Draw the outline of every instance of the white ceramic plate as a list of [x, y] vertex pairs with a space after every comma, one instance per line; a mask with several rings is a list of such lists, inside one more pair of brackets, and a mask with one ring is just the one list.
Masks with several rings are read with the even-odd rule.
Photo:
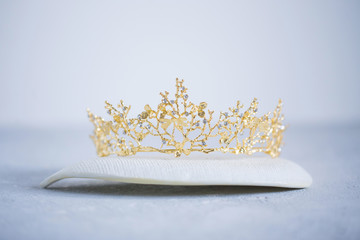
[[305, 188], [310, 186], [312, 182], [311, 176], [301, 167], [293, 162], [281, 158], [259, 157], [217, 157], [213, 159], [202, 157], [189, 157], [183, 158], [161, 157], [119, 157], [105, 157], [84, 161], [69, 167], [62, 169], [44, 180], [41, 184], [42, 187], [47, 187], [55, 182], [65, 178], [83, 178], [100, 179], [128, 183], [149, 184], [172, 185], [232, 185], [255, 186], [265, 186], [291, 188]]

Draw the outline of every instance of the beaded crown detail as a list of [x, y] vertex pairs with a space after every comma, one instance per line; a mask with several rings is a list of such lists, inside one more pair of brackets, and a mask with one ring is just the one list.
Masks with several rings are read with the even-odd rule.
[[[230, 107], [228, 112], [221, 112], [216, 121], [214, 121], [214, 111], [208, 110], [206, 101], [196, 105], [188, 100], [187, 88], [183, 84], [183, 80], [176, 79], [176, 93], [174, 98], [170, 98], [168, 91], [161, 93], [162, 101], [155, 110], [148, 105], [144, 106], [144, 111], [135, 118], [128, 117], [131, 106], [126, 106], [122, 99], [116, 108], [106, 101], [106, 109], [113, 120], [107, 121], [100, 117], [95, 115], [88, 110], [88, 115], [95, 128], [92, 138], [99, 156], [107, 156], [111, 154], [116, 154], [121, 156], [134, 155], [138, 152], [156, 152], [174, 154], [177, 158], [183, 153], [187, 155], [194, 151], [206, 153], [217, 151], [225, 153], [242, 154], [250, 155], [257, 152], [262, 152], [268, 154], [272, 157], [278, 157], [281, 151], [282, 140], [285, 127], [282, 123], [284, 118], [281, 113], [282, 107], [282, 101], [280, 100], [275, 110], [260, 117], [255, 116], [258, 109], [258, 102], [256, 98], [252, 101], [249, 108], [242, 110], [244, 106], [238, 100], [235, 107]], [[144, 138], [152, 136], [152, 143], [157, 137], [159, 146], [143, 146]], [[211, 140], [217, 139], [217, 146], [211, 146]]]

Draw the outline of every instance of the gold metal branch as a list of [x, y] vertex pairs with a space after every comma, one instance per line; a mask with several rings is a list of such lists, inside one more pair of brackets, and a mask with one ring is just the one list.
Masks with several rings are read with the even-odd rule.
[[[188, 100], [187, 88], [183, 84], [183, 80], [176, 79], [176, 92], [174, 98], [170, 98], [168, 92], [160, 93], [163, 101], [154, 109], [145, 104], [144, 111], [135, 118], [128, 117], [131, 106], [126, 106], [122, 99], [116, 108], [106, 101], [106, 109], [113, 119], [112, 121], [107, 121], [100, 117], [95, 115], [88, 110], [88, 115], [95, 128], [92, 138], [99, 156], [107, 156], [111, 154], [116, 154], [122, 156], [133, 155], [139, 152], [156, 152], [174, 154], [177, 158], [183, 153], [187, 155], [196, 151], [206, 153], [217, 151], [225, 153], [244, 154], [250, 155], [257, 152], [262, 152], [274, 157], [280, 156], [284, 126], [282, 122], [284, 118], [281, 113], [282, 107], [282, 101], [280, 100], [275, 110], [257, 118], [256, 113], [258, 109], [258, 102], [255, 97], [249, 108], [241, 111], [244, 107], [239, 101], [226, 112], [221, 112], [215, 123], [213, 118], [214, 111], [207, 110], [207, 102], [202, 102], [197, 105]], [[159, 139], [159, 146], [143, 146], [142, 142], [146, 137]], [[210, 143], [212, 139], [218, 139], [218, 144], [214, 147]]]

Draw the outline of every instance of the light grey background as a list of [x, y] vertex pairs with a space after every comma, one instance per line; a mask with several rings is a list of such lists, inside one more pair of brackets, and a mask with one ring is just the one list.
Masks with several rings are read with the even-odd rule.
[[238, 99], [247, 105], [254, 96], [260, 99], [260, 113], [272, 110], [280, 96], [285, 101], [284, 110], [289, 123], [337, 123], [360, 122], [360, 110], [356, 106], [359, 101], [360, 77], [360, 1], [0, 1], [0, 90], [1, 126], [51, 126], [88, 125], [85, 110], [88, 106], [96, 113], [104, 115], [103, 105], [106, 99], [115, 103], [122, 99], [133, 107], [135, 117], [147, 102], [154, 106], [160, 102], [159, 92], [165, 90], [173, 91], [176, 77], [183, 78], [190, 90], [190, 99], [196, 102], [206, 100], [212, 109], [220, 111], [234, 104]]
[[[359, 94], [360, 26], [360, 1], [98, 1], [0, 1], [0, 239], [209, 239], [360, 239], [360, 208], [359, 145], [360, 125]], [[220, 111], [234, 104], [238, 99], [247, 104], [254, 96], [260, 99], [259, 113], [272, 110], [280, 96], [284, 101], [285, 124], [291, 124], [284, 136], [285, 144], [281, 157], [291, 160], [305, 168], [313, 177], [313, 185], [307, 189], [293, 190], [277, 188], [247, 187], [181, 187], [125, 184], [99, 181], [70, 179], [58, 182], [50, 190], [40, 189], [39, 184], [44, 178], [66, 166], [95, 156], [95, 149], [89, 138], [92, 129], [85, 112], [87, 106], [100, 115], [105, 115], [103, 108], [105, 98], [114, 103], [122, 99], [133, 106], [135, 116], [147, 102], [154, 106], [160, 101], [159, 91], [167, 90], [174, 91], [175, 77], [184, 78], [189, 89], [190, 99], [196, 103], [205, 100], [213, 110]]]

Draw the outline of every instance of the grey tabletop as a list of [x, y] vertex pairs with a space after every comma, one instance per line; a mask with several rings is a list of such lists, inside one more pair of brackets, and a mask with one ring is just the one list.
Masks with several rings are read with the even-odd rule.
[[0, 148], [1, 152], [0, 171], [0, 239], [172, 239], [342, 239], [360, 239], [360, 169], [359, 148], [360, 124], [350, 124], [346, 126], [293, 126], [288, 129], [285, 136], [285, 144], [282, 156], [303, 166], [313, 176], [313, 184], [310, 188], [297, 190], [291, 189], [256, 187], [214, 186], [200, 187], [166, 186], [126, 184], [96, 180], [69, 179], [58, 182], [49, 189], [40, 189], [39, 184], [45, 177], [66, 166], [95, 156], [94, 148], [88, 137], [91, 130], [74, 128], [54, 129], [0, 129]]

